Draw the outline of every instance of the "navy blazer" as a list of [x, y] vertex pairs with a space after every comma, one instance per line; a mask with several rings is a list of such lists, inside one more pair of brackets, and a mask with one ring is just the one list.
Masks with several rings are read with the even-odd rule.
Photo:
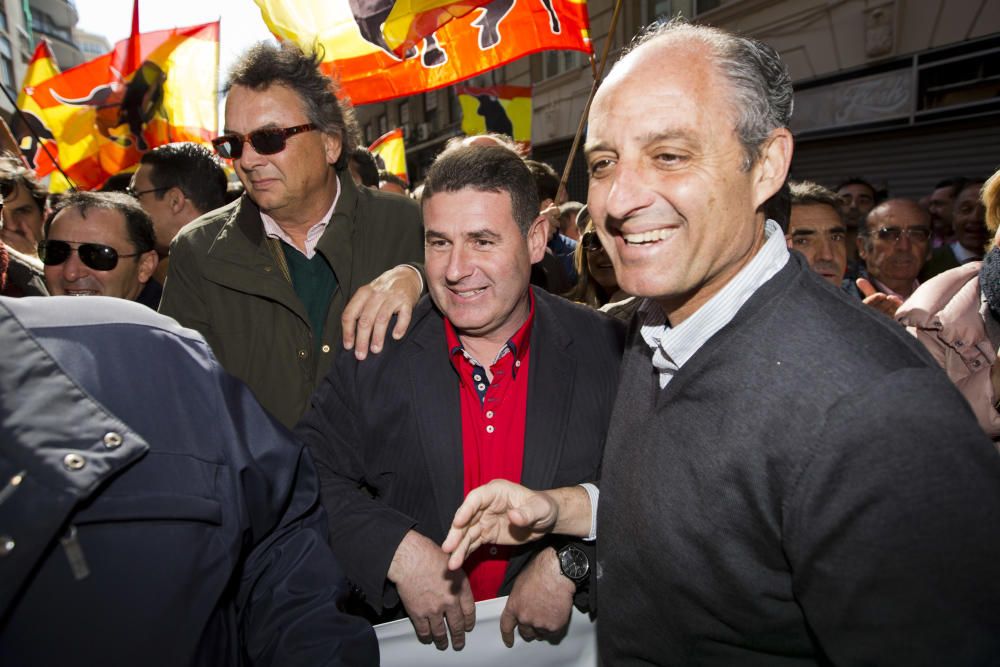
[[[379, 614], [399, 615], [398, 596], [385, 576], [399, 543], [410, 528], [441, 544], [463, 497], [463, 458], [459, 379], [449, 357], [443, 317], [427, 296], [415, 308], [410, 330], [402, 341], [388, 341], [384, 351], [360, 363], [351, 355], [341, 355], [313, 396], [311, 408], [295, 430], [312, 451], [321, 479], [321, 497], [329, 515], [332, 546], [356, 592]], [[528, 399], [522, 481], [528, 488], [545, 489], [599, 480], [602, 451], [616, 389], [624, 333], [622, 324], [602, 314], [535, 289], [535, 318], [531, 332]], [[501, 594], [509, 592], [517, 573], [540, 547], [538, 543], [518, 550], [508, 566]]]

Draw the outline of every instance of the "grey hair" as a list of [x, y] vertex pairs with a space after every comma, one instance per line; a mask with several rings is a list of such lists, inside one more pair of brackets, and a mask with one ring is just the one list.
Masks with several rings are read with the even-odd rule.
[[787, 69], [777, 52], [767, 44], [748, 37], [730, 33], [714, 27], [692, 24], [680, 17], [654, 23], [635, 37], [617, 63], [622, 62], [627, 55], [649, 42], [664, 37], [690, 39], [702, 43], [712, 51], [719, 71], [731, 83], [736, 131], [744, 150], [743, 170], [748, 171], [759, 158], [763, 144], [775, 129], [788, 127], [793, 108], [793, 88]]

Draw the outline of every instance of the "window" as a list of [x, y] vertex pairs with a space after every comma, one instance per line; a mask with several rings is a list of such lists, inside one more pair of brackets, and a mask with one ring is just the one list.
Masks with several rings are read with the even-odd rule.
[[388, 132], [388, 122], [386, 114], [382, 114], [378, 116], [378, 128], [379, 136], [381, 136]]
[[374, 133], [374, 127], [372, 123], [366, 123], [365, 126], [365, 142], [369, 145], [374, 142], [375, 138]]
[[672, 18], [673, 14], [672, 0], [647, 0], [645, 4], [645, 10], [644, 23], [648, 24], [660, 19], [667, 19]]
[[13, 53], [9, 39], [5, 36], [0, 35], [0, 83], [10, 88], [15, 88]]
[[710, 11], [719, 7], [723, 4], [723, 0], [694, 0], [694, 8], [693, 12], [695, 16]]
[[438, 91], [433, 91], [423, 94], [425, 113], [435, 111], [438, 109]]
[[546, 51], [543, 55], [543, 79], [551, 78], [567, 72], [575, 70], [584, 66], [587, 61], [586, 57], [583, 53], [576, 51]]
[[0, 31], [7, 32], [8, 28], [8, 23], [5, 5], [3, 2], [0, 2]]

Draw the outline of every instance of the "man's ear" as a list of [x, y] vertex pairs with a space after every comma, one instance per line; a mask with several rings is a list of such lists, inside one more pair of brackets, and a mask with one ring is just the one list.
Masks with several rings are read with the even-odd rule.
[[532, 222], [527, 233], [527, 241], [530, 260], [532, 264], [539, 262], [543, 257], [547, 248], [549, 225], [545, 216], [539, 215]]
[[789, 130], [785, 128], [776, 128], [762, 146], [760, 155], [753, 168], [755, 194], [754, 205], [756, 211], [769, 199], [778, 192], [786, 180], [792, 157], [794, 144], [793, 138]]
[[140, 255], [138, 263], [138, 279], [141, 285], [145, 285], [150, 279], [156, 270], [159, 260], [157, 252], [153, 249]]
[[865, 238], [862, 234], [863, 230], [859, 230], [858, 236], [856, 237], [855, 241], [858, 254], [861, 259], [867, 261], [867, 252], [865, 246]]
[[341, 138], [335, 135], [323, 132], [323, 136], [324, 148], [328, 164], [334, 165], [340, 157], [343, 147]]
[[165, 195], [167, 198], [168, 205], [172, 213], [175, 215], [179, 214], [183, 209], [187, 200], [187, 197], [179, 187], [174, 186], [167, 191]]

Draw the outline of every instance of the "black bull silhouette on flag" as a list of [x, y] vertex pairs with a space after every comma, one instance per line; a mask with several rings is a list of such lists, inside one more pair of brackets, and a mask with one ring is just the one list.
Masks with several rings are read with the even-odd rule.
[[[367, 41], [383, 50], [396, 60], [400, 59], [388, 46], [382, 33], [382, 28], [393, 7], [395, 0], [349, 0], [349, 5], [362, 37]], [[480, 14], [471, 24], [479, 31], [478, 40], [479, 48], [484, 51], [494, 47], [500, 42], [500, 23], [515, 6], [518, 0], [494, 0], [484, 6], [476, 9]], [[421, 63], [426, 68], [437, 67], [447, 62], [447, 54], [438, 42], [434, 33], [425, 37]], [[552, 5], [552, 0], [538, 0], [545, 9], [549, 16], [550, 29], [554, 35], [562, 31], [559, 18]], [[403, 58], [408, 59], [417, 56], [417, 50], [414, 46], [406, 51]]]

